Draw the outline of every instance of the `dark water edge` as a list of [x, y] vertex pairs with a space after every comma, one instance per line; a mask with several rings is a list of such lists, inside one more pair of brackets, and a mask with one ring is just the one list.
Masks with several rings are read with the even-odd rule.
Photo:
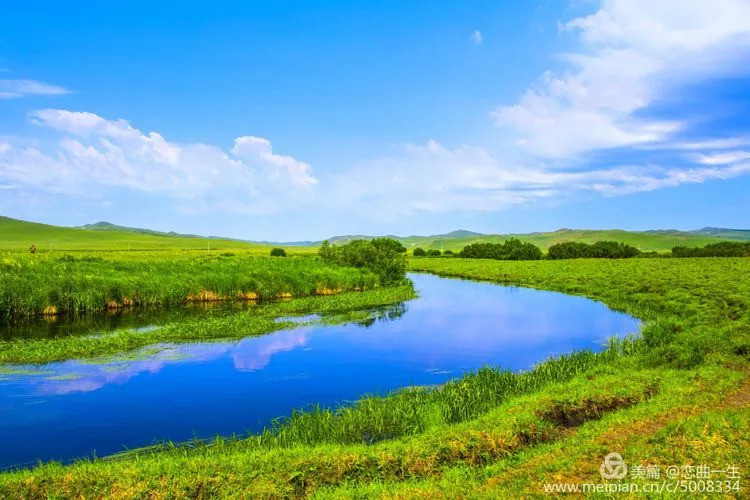
[[185, 318], [227, 315], [264, 305], [275, 301], [213, 301], [209, 302], [191, 302], [171, 307], [147, 306], [131, 307], [98, 312], [70, 314], [62, 314], [51, 316], [37, 316], [17, 319], [13, 322], [0, 325], [0, 340], [27, 339], [49, 339], [72, 335], [84, 335], [110, 332], [117, 329], [139, 328], [162, 325]]

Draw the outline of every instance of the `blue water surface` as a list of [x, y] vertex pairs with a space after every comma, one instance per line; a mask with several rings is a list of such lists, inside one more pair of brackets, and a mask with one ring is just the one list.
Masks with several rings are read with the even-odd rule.
[[639, 331], [639, 321], [594, 301], [564, 294], [418, 274], [412, 275], [419, 298], [380, 312], [380, 319], [368, 325], [306, 326], [231, 342], [165, 345], [130, 356], [94, 361], [69, 361], [16, 369], [33, 369], [36, 373], [0, 374], [0, 467], [32, 465], [39, 460], [70, 460], [78, 457], [101, 456], [166, 440], [178, 441], [259, 431], [273, 419], [312, 404], [333, 405], [346, 404], [366, 393], [382, 394], [409, 385], [436, 385], [486, 365], [522, 371], [551, 356], [582, 349], [600, 350], [607, 338]]

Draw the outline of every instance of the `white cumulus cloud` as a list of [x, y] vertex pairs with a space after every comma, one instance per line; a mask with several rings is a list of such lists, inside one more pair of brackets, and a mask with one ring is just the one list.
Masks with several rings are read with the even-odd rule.
[[247, 213], [264, 213], [276, 211], [306, 197], [317, 181], [312, 175], [310, 166], [291, 157], [274, 154], [269, 140], [257, 137], [238, 137], [231, 152], [226, 152], [215, 146], [199, 143], [182, 144], [169, 141], [157, 132], [144, 133], [123, 120], [109, 120], [92, 113], [53, 109], [46, 109], [30, 113], [31, 121], [40, 126], [58, 131], [60, 136], [50, 142], [0, 139], [0, 185], [82, 195], [96, 187], [124, 187], [139, 191], [164, 195], [179, 201], [179, 206], [187, 211], [214, 210]]
[[267, 171], [270, 179], [288, 181], [297, 186], [310, 186], [316, 184], [317, 180], [311, 175], [311, 167], [305, 163], [288, 156], [278, 155], [273, 153], [270, 141], [264, 138], [252, 136], [237, 137], [232, 152], [235, 156], [269, 167]]
[[706, 78], [748, 71], [747, 60], [750, 47], [750, 4], [745, 0], [604, 0], [596, 13], [563, 23], [561, 31], [577, 33], [581, 41], [581, 50], [564, 56], [569, 68], [559, 73], [545, 72], [535, 86], [527, 90], [516, 104], [497, 108], [493, 113], [498, 124], [516, 130], [518, 143], [536, 155], [555, 158], [568, 158], [593, 150], [643, 144], [666, 140], [687, 125], [681, 122], [639, 116], [639, 112], [647, 108], [679, 85]]

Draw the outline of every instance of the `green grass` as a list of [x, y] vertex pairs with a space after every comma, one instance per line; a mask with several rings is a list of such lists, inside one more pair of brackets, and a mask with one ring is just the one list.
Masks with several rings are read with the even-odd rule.
[[[550, 496], [544, 485], [565, 484], [607, 484], [598, 473], [604, 456], [612, 451], [620, 452], [629, 465], [657, 465], [663, 479], [628, 478], [621, 481], [639, 484], [666, 481], [665, 472], [669, 465], [707, 464], [721, 470], [728, 464], [736, 464], [743, 470], [747, 466], [750, 423], [748, 407], [733, 407], [737, 385], [747, 386], [747, 375], [715, 365], [688, 370], [640, 370], [631, 372], [626, 380], [615, 373], [575, 379], [570, 383], [554, 384], [532, 395], [514, 399], [470, 423], [425, 433], [422, 442], [411, 447], [412, 466], [416, 457], [421, 458], [420, 468], [403, 478], [382, 480], [345, 480], [333, 485], [320, 481], [311, 488], [313, 498], [541, 498]], [[599, 405], [604, 411], [592, 412], [577, 425], [553, 425], [545, 416], [558, 413], [561, 407], [595, 409]], [[449, 449], [456, 447], [464, 453], [446, 460], [438, 453], [428, 453], [427, 445], [441, 445]], [[747, 497], [748, 487], [746, 478], [737, 484], [738, 490], [727, 496], [741, 498]], [[651, 395], [649, 385], [658, 380], [658, 391]], [[675, 497], [688, 498], [687, 493]]]
[[0, 323], [26, 316], [50, 312], [65, 313], [100, 312], [108, 308], [180, 304], [192, 299], [234, 299], [241, 295], [262, 299], [275, 298], [281, 295], [307, 296], [326, 291], [348, 291], [356, 289], [370, 289], [379, 286], [378, 276], [366, 270], [341, 267], [325, 263], [315, 256], [275, 258], [244, 253], [217, 253], [169, 252], [155, 254], [146, 252], [90, 252], [78, 254], [0, 255]]
[[[352, 312], [405, 301], [414, 297], [414, 289], [410, 285], [359, 292], [351, 292], [333, 296], [302, 298], [259, 306], [249, 310], [221, 317], [195, 318], [175, 321], [161, 327], [145, 332], [129, 329], [120, 329], [104, 335], [79, 336], [66, 336], [49, 339], [23, 339], [0, 341], [0, 364], [38, 364], [74, 358], [88, 358], [132, 351], [152, 344], [228, 339], [259, 335], [300, 325], [291, 321], [277, 321], [278, 317], [313, 313], [327, 315], [344, 314], [344, 317], [324, 318], [320, 321], [332, 321], [353, 320]], [[360, 317], [363, 321], [367, 316]]]
[[367, 397], [351, 407], [297, 413], [256, 437], [184, 446], [172, 446], [66, 466], [48, 463], [31, 470], [0, 474], [0, 496], [31, 498], [64, 497], [111, 497], [270, 498], [304, 496], [335, 497], [499, 497], [543, 496], [545, 482], [601, 482], [598, 469], [604, 455], [617, 450], [630, 463], [667, 465], [706, 464], [718, 469], [735, 462], [744, 472], [738, 496], [748, 496], [747, 472], [750, 461], [750, 381], [750, 279], [750, 259], [715, 258], [709, 259], [653, 259], [514, 262], [452, 259], [412, 259], [411, 269], [555, 290], [592, 297], [645, 320], [642, 338], [613, 342], [603, 354], [579, 353], [543, 363], [524, 375], [486, 369], [434, 389], [408, 389], [385, 398]]
[[[87, 229], [56, 226], [19, 220], [0, 216], [0, 252], [28, 253], [31, 245], [36, 245], [38, 253], [81, 251], [87, 252], [96, 251], [154, 251], [177, 250], [222, 251], [233, 250], [266, 254], [270, 252], [271, 246], [248, 242], [218, 238], [187, 237], [182, 235], [156, 234], [141, 233], [123, 228], [98, 228]], [[293, 247], [286, 250], [298, 253], [311, 252], [314, 250], [297, 247]]]

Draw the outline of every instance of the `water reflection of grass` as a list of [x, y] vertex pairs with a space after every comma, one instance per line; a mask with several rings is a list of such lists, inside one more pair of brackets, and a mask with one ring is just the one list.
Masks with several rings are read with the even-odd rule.
[[175, 351], [173, 344], [161, 344], [159, 345], [141, 349], [126, 353], [122, 353], [112, 356], [103, 356], [90, 360], [84, 360], [85, 364], [98, 365], [103, 365], [101, 370], [111, 372], [118, 372], [129, 371], [130, 367], [133, 362], [148, 360], [157, 357], [160, 362], [170, 362], [181, 361], [190, 357], [187, 353]]
[[[76, 360], [72, 366], [74, 370], [81, 366], [100, 366], [101, 372], [118, 373], [131, 372], [133, 364], [142, 361], [157, 361], [158, 363], [175, 362], [192, 359], [197, 355], [201, 356], [203, 352], [200, 346], [214, 346], [223, 345], [218, 340], [207, 344], [191, 344], [163, 343], [113, 355], [102, 355], [91, 358]], [[379, 307], [358, 311], [350, 311], [346, 313], [332, 313], [321, 315], [317, 314], [298, 316], [289, 316], [284, 319], [284, 324], [297, 329], [319, 326], [332, 326], [352, 323], [367, 326], [378, 320], [393, 320], [396, 314], [402, 314], [405, 310], [401, 303], [385, 307]], [[60, 375], [56, 377], [47, 377], [46, 380], [66, 380], [67, 375]], [[22, 373], [30, 375], [52, 373], [28, 370]], [[198, 351], [193, 350], [195, 346], [199, 347]], [[76, 374], [71, 380], [80, 376]]]
[[[320, 319], [312, 322], [349, 321], [372, 321], [372, 315], [364, 310], [411, 299], [415, 296], [412, 285], [383, 288], [362, 292], [353, 292], [330, 296], [301, 298], [283, 302], [279, 302], [225, 316], [201, 318], [186, 318], [146, 332], [131, 329], [119, 330], [110, 333], [91, 336], [78, 336], [31, 340], [19, 339], [0, 343], [0, 363], [35, 364], [74, 358], [88, 359], [91, 363], [102, 363], [98, 356], [122, 353], [126, 357], [132, 356], [139, 357], [149, 353], [135, 352], [139, 348], [155, 344], [239, 338], [310, 324], [310, 322], [276, 321], [280, 317], [294, 315], [307, 315], [313, 313], [320, 315]], [[343, 319], [335, 319], [337, 314]]]
[[10, 366], [4, 366], [0, 365], [0, 375], [4, 376], [11, 375], [44, 375], [49, 374], [54, 372], [47, 370], [39, 370], [27, 368], [22, 368]]
[[81, 378], [81, 375], [76, 373], [67, 373], [53, 376], [45, 377], [45, 380], [52, 381], [58, 381], [77, 380]]
[[162, 352], [169, 345], [156, 345], [125, 352], [121, 352], [111, 355], [98, 355], [94, 357], [86, 358], [81, 358], [76, 361], [83, 365], [113, 365], [110, 367], [105, 367], [105, 369], [112, 369], [116, 371], [116, 363], [140, 360], [153, 356]]
[[[596, 298], [645, 320], [641, 337], [612, 342], [605, 351], [575, 353], [542, 363], [527, 374], [485, 369], [437, 387], [399, 391], [387, 397], [367, 397], [340, 409], [315, 408], [293, 414], [261, 434], [241, 439], [219, 439], [206, 443], [161, 446], [108, 459], [67, 466], [52, 464], [0, 476], [0, 494], [11, 497], [78, 496], [90, 497], [129, 496], [270, 498], [316, 496], [323, 498], [502, 497], [543, 496], [545, 483], [602, 483], [598, 468], [607, 452], [620, 452], [629, 465], [668, 465], [706, 464], [714, 468], [746, 464], [750, 440], [750, 298], [750, 259], [587, 261], [523, 263], [422, 259], [414, 268], [456, 276], [480, 278], [569, 292]], [[747, 482], [742, 480], [730, 495], [747, 497]], [[645, 484], [649, 478], [629, 476], [628, 481]]]

